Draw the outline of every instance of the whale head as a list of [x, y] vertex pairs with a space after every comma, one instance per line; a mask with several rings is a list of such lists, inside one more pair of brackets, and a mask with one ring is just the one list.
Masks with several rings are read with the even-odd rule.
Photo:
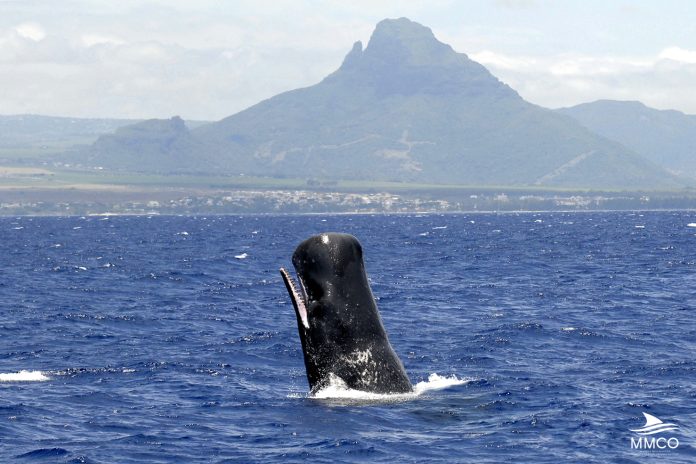
[[[338, 233], [325, 233], [311, 237], [299, 244], [293, 255], [292, 260], [298, 279], [297, 283], [286, 269], [281, 268], [281, 274], [295, 309], [300, 338], [303, 350], [308, 380], [313, 391], [323, 387], [332, 375], [339, 377], [351, 388], [373, 391], [397, 392], [410, 391], [411, 387], [407, 377], [387, 338], [366, 274], [361, 245], [353, 235]], [[380, 377], [388, 378], [389, 382], [381, 382]]]

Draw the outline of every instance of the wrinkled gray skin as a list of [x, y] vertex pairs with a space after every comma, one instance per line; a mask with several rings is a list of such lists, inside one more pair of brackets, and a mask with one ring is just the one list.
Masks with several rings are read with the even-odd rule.
[[293, 255], [292, 261], [300, 282], [298, 286], [284, 268], [280, 270], [295, 309], [308, 380], [312, 392], [319, 390], [328, 384], [332, 375], [341, 378], [349, 388], [376, 393], [403, 393], [412, 391], [412, 387], [402, 364], [390, 344], [369, 285], [362, 258], [362, 247], [356, 238], [349, 234], [326, 233], [311, 237], [300, 244]]

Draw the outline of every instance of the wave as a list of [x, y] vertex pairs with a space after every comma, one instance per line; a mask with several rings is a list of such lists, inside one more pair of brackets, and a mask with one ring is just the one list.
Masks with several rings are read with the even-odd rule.
[[414, 387], [412, 392], [406, 393], [384, 394], [361, 391], [348, 388], [344, 381], [336, 376], [332, 376], [330, 380], [329, 385], [310, 396], [311, 398], [320, 399], [330, 399], [349, 400], [373, 402], [383, 402], [402, 401], [414, 399], [422, 395], [427, 392], [445, 389], [454, 386], [467, 384], [474, 379], [461, 379], [454, 375], [447, 377], [434, 373], [429, 375], [428, 380], [417, 383]]
[[15, 373], [0, 373], [0, 382], [22, 382], [45, 381], [50, 380], [50, 378], [40, 371], [34, 371], [22, 370]]

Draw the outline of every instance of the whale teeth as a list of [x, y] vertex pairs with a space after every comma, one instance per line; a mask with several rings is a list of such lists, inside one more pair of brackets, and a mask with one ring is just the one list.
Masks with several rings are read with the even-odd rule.
[[304, 295], [298, 290], [297, 285], [292, 278], [287, 270], [283, 268], [280, 268], [280, 272], [295, 308], [300, 317], [300, 319], [305, 328], [309, 329], [309, 323], [307, 314], [306, 301]]

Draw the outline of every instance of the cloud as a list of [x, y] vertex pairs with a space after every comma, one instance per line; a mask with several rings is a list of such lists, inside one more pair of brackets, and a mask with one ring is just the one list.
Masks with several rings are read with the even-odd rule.
[[96, 34], [85, 34], [80, 37], [82, 44], [86, 47], [91, 47], [95, 45], [109, 44], [112, 45], [120, 45], [125, 43], [125, 40], [115, 36], [102, 35]]
[[503, 69], [520, 72], [526, 70], [531, 70], [538, 66], [538, 60], [532, 57], [515, 57], [496, 53], [489, 50], [485, 50], [480, 52], [469, 55], [471, 59], [487, 66], [499, 69]]
[[159, 41], [123, 41], [112, 35], [94, 36], [84, 33], [69, 39], [50, 34], [38, 42], [22, 37], [13, 30], [0, 35], [0, 74], [2, 78], [0, 93], [3, 114], [33, 113], [88, 117], [163, 118], [178, 114], [188, 119], [220, 119], [281, 92], [315, 83], [340, 65], [340, 58], [330, 51], [303, 49], [299, 46], [285, 47], [280, 41], [275, 48], [254, 46], [253, 41], [242, 46], [201, 48], [196, 49]]
[[696, 64], [696, 51], [684, 49], [679, 47], [668, 47], [659, 54], [659, 58], [669, 60], [685, 63], [692, 64]]
[[569, 106], [599, 99], [639, 100], [650, 106], [662, 109], [677, 108], [696, 115], [696, 95], [693, 91], [693, 83], [696, 76], [696, 51], [669, 46], [655, 55], [639, 57], [619, 56], [595, 56], [576, 54], [565, 54], [549, 56], [509, 56], [488, 50], [469, 55], [473, 59], [486, 66], [492, 73], [515, 89], [525, 98], [534, 103], [549, 107]]
[[27, 22], [18, 25], [14, 28], [15, 32], [20, 36], [24, 38], [29, 39], [33, 41], [39, 41], [43, 40], [46, 36], [45, 32], [41, 25], [35, 22]]
[[368, 38], [375, 23], [368, 20], [319, 12], [316, 8], [289, 0], [268, 1], [268, 8], [261, 8], [256, 1], [241, 0], [232, 8], [215, 0], [146, 2], [133, 0], [121, 2], [67, 0], [57, 3], [51, 12], [31, 2], [17, 2], [13, 18], [11, 8], [0, 22], [0, 98], [3, 103], [2, 113], [33, 113], [93, 117], [163, 118], [178, 114], [189, 119], [219, 119], [239, 111], [275, 94], [316, 83], [338, 67], [355, 40]]
[[536, 0], [495, 0], [494, 3], [499, 6], [506, 8], [517, 9], [524, 9], [534, 7], [538, 4]]

